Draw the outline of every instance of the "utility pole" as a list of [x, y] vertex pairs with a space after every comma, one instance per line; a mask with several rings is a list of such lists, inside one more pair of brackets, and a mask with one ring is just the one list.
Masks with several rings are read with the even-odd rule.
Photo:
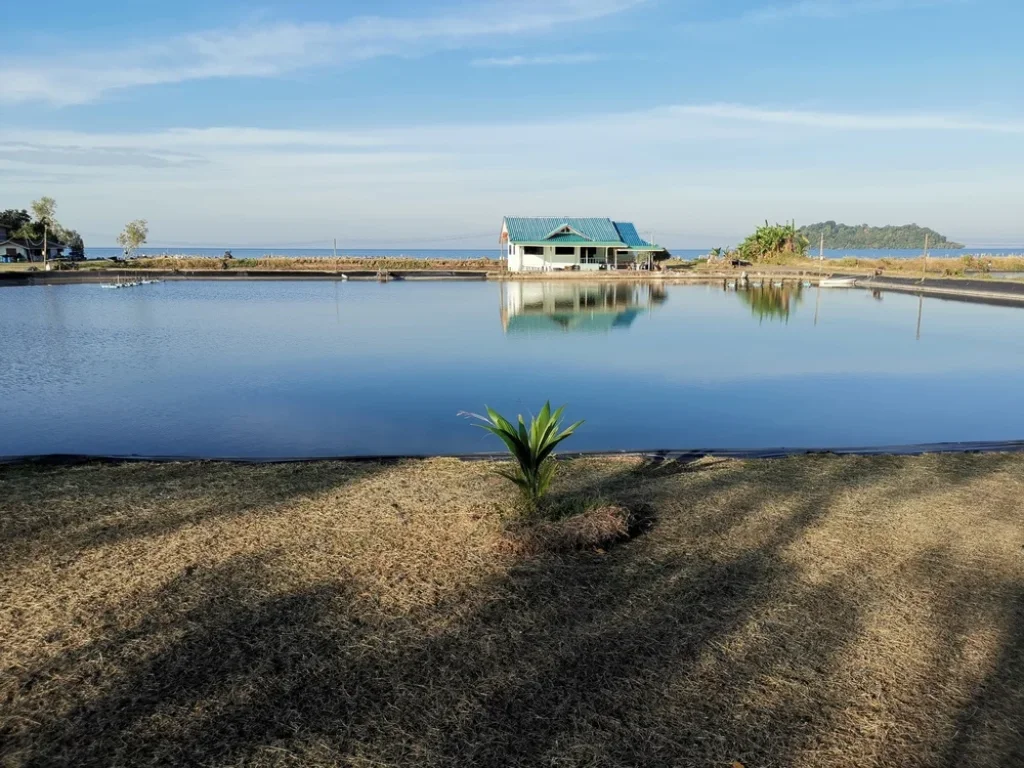
[[48, 224], [44, 218], [43, 224], [44, 224], [43, 252], [43, 268], [45, 272], [48, 265]]
[[925, 237], [923, 265], [923, 269], [921, 281], [923, 283], [926, 278], [928, 256], [929, 236], [926, 232]]
[[824, 257], [823, 255], [824, 233], [822, 232], [820, 236], [819, 253], [819, 262], [818, 275], [820, 280], [822, 270]]
[[338, 239], [334, 238], [333, 243], [333, 253], [335, 265], [335, 272], [337, 273], [339, 268], [337, 252], [337, 240]]

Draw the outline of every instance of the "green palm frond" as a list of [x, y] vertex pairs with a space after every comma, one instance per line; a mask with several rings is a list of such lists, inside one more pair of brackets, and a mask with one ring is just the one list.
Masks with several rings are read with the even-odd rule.
[[550, 402], [546, 402], [537, 416], [527, 424], [522, 415], [518, 416], [515, 425], [490, 407], [485, 407], [487, 417], [474, 414], [467, 414], [481, 422], [477, 426], [500, 438], [516, 462], [517, 468], [515, 472], [500, 470], [498, 474], [516, 484], [530, 503], [536, 505], [549, 489], [557, 469], [557, 464], [554, 460], [554, 449], [574, 433], [585, 422], [579, 421], [565, 429], [561, 429], [564, 406], [552, 411]]

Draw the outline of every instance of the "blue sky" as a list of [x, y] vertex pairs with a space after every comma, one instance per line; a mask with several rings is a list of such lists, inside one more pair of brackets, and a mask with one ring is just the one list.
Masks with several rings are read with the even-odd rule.
[[111, 244], [125, 220], [148, 218], [155, 245], [320, 245], [337, 236], [342, 247], [480, 247], [494, 244], [502, 215], [596, 215], [627, 218], [670, 247], [701, 247], [734, 243], [763, 219], [881, 224], [918, 222], [975, 245], [1024, 245], [1024, 46], [1024, 2], [1007, 0], [493, 0], [251, 3], [186, 0], [170, 5], [97, 1], [18, 4], [5, 9], [5, 52], [0, 68], [0, 207], [23, 207], [43, 193], [57, 197], [61, 219], [95, 245]]

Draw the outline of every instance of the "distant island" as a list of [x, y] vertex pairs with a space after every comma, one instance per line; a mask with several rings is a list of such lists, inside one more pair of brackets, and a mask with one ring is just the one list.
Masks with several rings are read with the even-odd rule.
[[798, 232], [807, 238], [812, 250], [818, 247], [824, 234], [824, 247], [831, 249], [924, 249], [926, 234], [929, 248], [944, 249], [960, 249], [966, 247], [962, 244], [950, 241], [944, 236], [931, 229], [913, 224], [898, 226], [891, 225], [875, 227], [864, 224], [860, 225], [846, 225], [828, 221], [801, 227]]

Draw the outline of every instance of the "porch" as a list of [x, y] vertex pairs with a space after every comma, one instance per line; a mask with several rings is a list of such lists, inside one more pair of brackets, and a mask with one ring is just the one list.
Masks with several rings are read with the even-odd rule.
[[651, 252], [626, 249], [614, 246], [589, 246], [565, 245], [559, 246], [537, 245], [515, 245], [510, 247], [510, 262], [518, 265], [517, 271], [598, 271], [644, 269], [649, 268]]

